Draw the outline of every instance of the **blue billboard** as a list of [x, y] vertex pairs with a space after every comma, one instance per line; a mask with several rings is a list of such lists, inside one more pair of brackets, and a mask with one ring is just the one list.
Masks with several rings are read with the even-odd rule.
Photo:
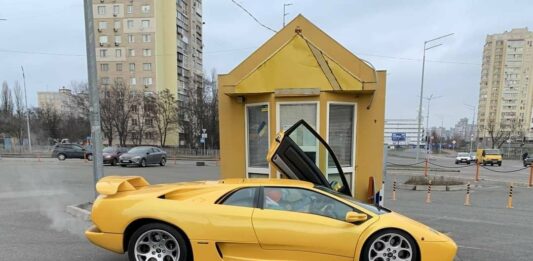
[[406, 133], [398, 132], [394, 133], [393, 132], [391, 137], [393, 142], [394, 141], [398, 142], [401, 141], [406, 141]]

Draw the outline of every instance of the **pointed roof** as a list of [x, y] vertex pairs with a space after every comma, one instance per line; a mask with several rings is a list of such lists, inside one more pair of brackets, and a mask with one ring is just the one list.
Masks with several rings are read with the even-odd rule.
[[228, 94], [264, 93], [273, 92], [279, 89], [304, 89], [315, 88], [321, 91], [353, 91], [374, 90], [375, 71], [366, 63], [354, 55], [300, 14], [285, 27], [271, 38], [228, 74], [223, 76], [225, 78], [223, 87], [231, 87], [224, 92]]

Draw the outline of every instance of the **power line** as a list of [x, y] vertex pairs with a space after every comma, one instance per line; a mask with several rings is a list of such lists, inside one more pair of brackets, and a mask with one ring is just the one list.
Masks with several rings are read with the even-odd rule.
[[239, 7], [245, 12], [261, 26], [275, 33], [277, 33], [277, 31], [269, 27], [262, 23], [249, 11], [240, 4], [235, 1], [236, 0], [231, 0], [233, 3]]
[[[4, 49], [0, 49], [0, 53], [13, 53], [33, 55], [44, 55], [55, 56], [78, 57], [82, 57], [87, 56], [84, 54], [66, 53], [44, 52], [38, 51], [16, 50]], [[406, 61], [421, 62], [421, 59], [404, 57], [398, 57], [385, 55], [371, 54], [363, 53], [359, 53], [356, 55], [389, 59], [396, 60]], [[436, 63], [454, 64], [467, 65], [472, 65], [481, 66], [481, 64], [477, 63], [461, 61], [456, 61], [434, 60], [427, 60], [427, 62]], [[247, 47], [245, 48], [241, 48], [221, 50], [216, 50], [204, 53], [204, 55], [208, 55], [222, 53], [226, 53], [253, 49], [256, 47]], [[177, 54], [157, 54], [153, 56], [174, 56]]]

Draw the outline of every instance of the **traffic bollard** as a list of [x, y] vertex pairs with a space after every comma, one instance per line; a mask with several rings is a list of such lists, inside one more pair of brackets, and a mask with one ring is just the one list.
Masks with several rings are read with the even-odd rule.
[[465, 198], [465, 202], [464, 204], [465, 206], [469, 206], [471, 205], [470, 202], [470, 182], [469, 184], [468, 182], [467, 187]]
[[426, 203], [429, 203], [427, 204], [431, 203], [431, 188], [432, 184], [430, 179], [429, 181], [428, 190], [427, 189]]
[[393, 185], [392, 200], [395, 201], [396, 201], [396, 181], [397, 180], [393, 181]]
[[479, 182], [479, 178], [480, 164], [478, 163], [477, 162], [476, 167], [475, 182]]
[[509, 189], [509, 194], [508, 199], [507, 208], [511, 208], [512, 210], [513, 206], [513, 200], [512, 196], [513, 192], [513, 186], [511, 183]]

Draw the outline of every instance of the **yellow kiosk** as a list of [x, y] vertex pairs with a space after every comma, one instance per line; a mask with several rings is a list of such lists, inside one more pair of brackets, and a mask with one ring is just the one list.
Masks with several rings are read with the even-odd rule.
[[[288, 128], [302, 118], [317, 131], [328, 143], [335, 153], [357, 199], [367, 200], [370, 192], [369, 181], [373, 177], [377, 190], [381, 189], [383, 166], [383, 153], [386, 71], [377, 71], [366, 62], [351, 53], [305, 18], [300, 15], [270, 39], [228, 74], [219, 75], [219, 104], [221, 160], [221, 178], [278, 178], [278, 173], [266, 160], [267, 151], [278, 131]], [[313, 151], [313, 146], [309, 146], [309, 150]]]

